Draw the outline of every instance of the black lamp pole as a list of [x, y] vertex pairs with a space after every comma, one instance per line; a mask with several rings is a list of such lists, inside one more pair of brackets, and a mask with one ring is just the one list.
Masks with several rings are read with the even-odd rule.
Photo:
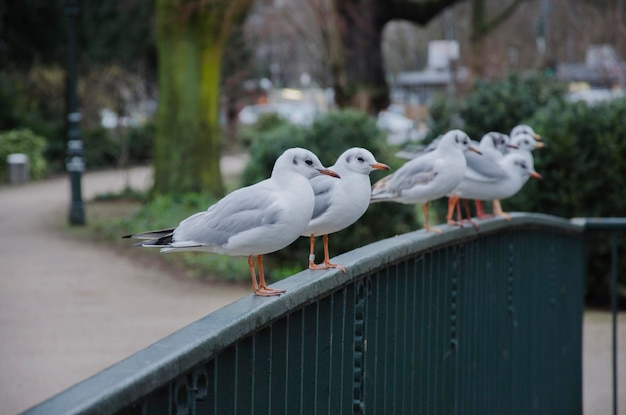
[[65, 13], [67, 17], [68, 31], [68, 66], [67, 89], [67, 118], [68, 134], [66, 168], [70, 176], [71, 190], [71, 202], [69, 212], [69, 221], [70, 225], [85, 225], [85, 215], [84, 204], [82, 199], [81, 180], [85, 165], [83, 153], [83, 144], [80, 138], [79, 122], [81, 118], [81, 114], [78, 108], [78, 100], [76, 91], [77, 75], [77, 20], [79, 12], [79, 8], [76, 0], [68, 0], [65, 7]]

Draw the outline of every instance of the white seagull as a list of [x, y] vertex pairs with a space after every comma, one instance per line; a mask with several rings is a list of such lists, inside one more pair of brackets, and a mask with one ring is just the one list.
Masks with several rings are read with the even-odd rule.
[[446, 196], [459, 184], [464, 175], [466, 167], [465, 149], [481, 154], [479, 150], [473, 146], [471, 141], [465, 132], [455, 129], [446, 133], [434, 150], [420, 155], [406, 163], [394, 173], [381, 179], [372, 187], [371, 202], [392, 201], [406, 204], [423, 203], [424, 227], [426, 231], [442, 233], [442, 230], [430, 228], [428, 214], [428, 202]]
[[511, 131], [509, 135], [510, 135], [511, 139], [518, 135], [519, 134], [527, 134], [534, 138], [536, 140], [540, 140], [542, 139], [541, 135], [537, 134], [533, 129], [533, 128], [528, 125], [524, 124], [519, 124], [514, 127]]
[[[378, 162], [369, 150], [362, 148], [354, 147], [341, 154], [334, 165], [328, 168], [341, 176], [341, 181], [327, 176], [317, 176], [310, 179], [315, 195], [315, 205], [311, 221], [302, 235], [310, 237], [309, 269], [319, 269], [338, 268], [345, 272], [345, 266], [337, 264], [332, 264], [329, 259], [328, 235], [346, 228], [356, 222], [366, 211], [370, 203], [371, 185], [369, 174], [374, 170], [390, 170], [389, 166]], [[315, 236], [323, 235], [324, 255], [323, 265], [315, 265]]]
[[[534, 165], [534, 160], [531, 152], [546, 146], [543, 142], [537, 141], [536, 137], [540, 137], [528, 125], [518, 125], [512, 130], [512, 134], [510, 137], [510, 142], [505, 148], [505, 153], [508, 154], [515, 153], [523, 156], [528, 164], [532, 166]], [[476, 216], [481, 219], [491, 216], [484, 212], [482, 201], [478, 199], [475, 200], [476, 208]], [[494, 214], [499, 215], [502, 211], [500, 202], [497, 197], [493, 201]], [[471, 164], [468, 160], [468, 166]]]
[[502, 210], [499, 200], [507, 198], [512, 196], [520, 190], [530, 177], [541, 179], [541, 177], [534, 169], [532, 158], [530, 160], [522, 154], [512, 152], [503, 157], [497, 164], [500, 170], [494, 169], [495, 174], [480, 174], [472, 171], [466, 172], [466, 175], [456, 188], [449, 195], [449, 201], [447, 218], [448, 224], [459, 224], [451, 219], [454, 211], [458, 203], [460, 198], [479, 200], [494, 200], [494, 214], [510, 220], [510, 216]]
[[[323, 166], [316, 155], [307, 149], [293, 148], [285, 151], [276, 161], [270, 178], [249, 186], [235, 190], [211, 206], [206, 211], [197, 213], [184, 220], [175, 228], [140, 233], [125, 236], [140, 239], [148, 239], [136, 244], [145, 247], [160, 247], [162, 252], [199, 251], [236, 256], [247, 256], [254, 294], [261, 296], [279, 295], [285, 291], [273, 289], [266, 286], [263, 268], [262, 255], [280, 250], [295, 241], [305, 230], [313, 213], [315, 199], [310, 179], [321, 174], [332, 176], [339, 181], [337, 174]], [[254, 256], [257, 257], [259, 281], [257, 285], [254, 264]]]

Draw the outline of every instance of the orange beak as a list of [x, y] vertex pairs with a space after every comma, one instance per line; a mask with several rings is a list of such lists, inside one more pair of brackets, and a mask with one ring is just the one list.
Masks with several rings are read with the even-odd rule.
[[339, 178], [341, 177], [335, 172], [329, 169], [324, 169], [322, 170], [317, 170], [322, 174], [324, 174], [332, 177]]
[[473, 146], [469, 146], [468, 148], [469, 150], [474, 152], [480, 155], [482, 155], [482, 154], [477, 148]]
[[532, 136], [536, 139], [534, 140], [542, 140], [542, 136], [536, 133]]
[[530, 173], [530, 176], [536, 179], [542, 179], [542, 176], [538, 173], [534, 171]]
[[538, 142], [536, 143], [536, 147], [537, 149], [541, 148], [546, 147], [546, 144], [542, 142]]
[[381, 163], [371, 164], [371, 168], [377, 170], [390, 170], [390, 168], [388, 165]]

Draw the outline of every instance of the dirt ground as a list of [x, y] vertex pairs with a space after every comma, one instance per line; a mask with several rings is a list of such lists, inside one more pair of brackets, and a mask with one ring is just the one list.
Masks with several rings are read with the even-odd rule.
[[[178, 329], [249, 293], [248, 287], [208, 284], [196, 281], [175, 279], [165, 271], [137, 262], [113, 249], [105, 249], [102, 244], [89, 243], [67, 234], [65, 227], [70, 195], [68, 180], [64, 177], [25, 185], [0, 187], [0, 336], [0, 414], [18, 413], [143, 348]], [[585, 314], [584, 333], [584, 389], [585, 415], [610, 414], [611, 403], [610, 342], [610, 314], [600, 312], [589, 312]], [[83, 179], [83, 192], [86, 200], [100, 193], [120, 190], [128, 180], [133, 187], [142, 188], [150, 184], [151, 172], [146, 168], [134, 168], [127, 172], [114, 171], [89, 173]], [[621, 371], [621, 413], [626, 413], [626, 315], [621, 313], [619, 331]], [[236, 156], [224, 158], [222, 168], [226, 173], [239, 170], [246, 160]]]

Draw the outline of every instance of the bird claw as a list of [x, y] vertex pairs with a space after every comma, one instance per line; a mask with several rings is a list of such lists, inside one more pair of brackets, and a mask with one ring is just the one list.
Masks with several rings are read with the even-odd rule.
[[496, 214], [495, 215], [503, 218], [508, 221], [512, 220], [511, 219], [511, 215], [505, 212], [501, 212]]
[[311, 262], [309, 265], [309, 269], [312, 270], [327, 270], [331, 268], [336, 268], [340, 269], [343, 273], [346, 273], [346, 269], [345, 266], [338, 264], [333, 264], [329, 262], [328, 263], [324, 263], [324, 265], [317, 265]]
[[427, 231], [425, 232], [430, 232], [439, 234], [443, 234], [443, 232], [442, 230], [437, 228], [433, 228], [429, 226], [425, 226], [424, 229]]
[[483, 214], [477, 214], [476, 217], [478, 219], [486, 219], [491, 218], [494, 216], [491, 214], [481, 213]]
[[272, 296], [279, 296], [287, 291], [283, 290], [275, 289], [272, 289], [266, 286], [260, 286], [260, 287], [254, 290], [254, 294], [258, 296], [265, 296], [263, 297]]

